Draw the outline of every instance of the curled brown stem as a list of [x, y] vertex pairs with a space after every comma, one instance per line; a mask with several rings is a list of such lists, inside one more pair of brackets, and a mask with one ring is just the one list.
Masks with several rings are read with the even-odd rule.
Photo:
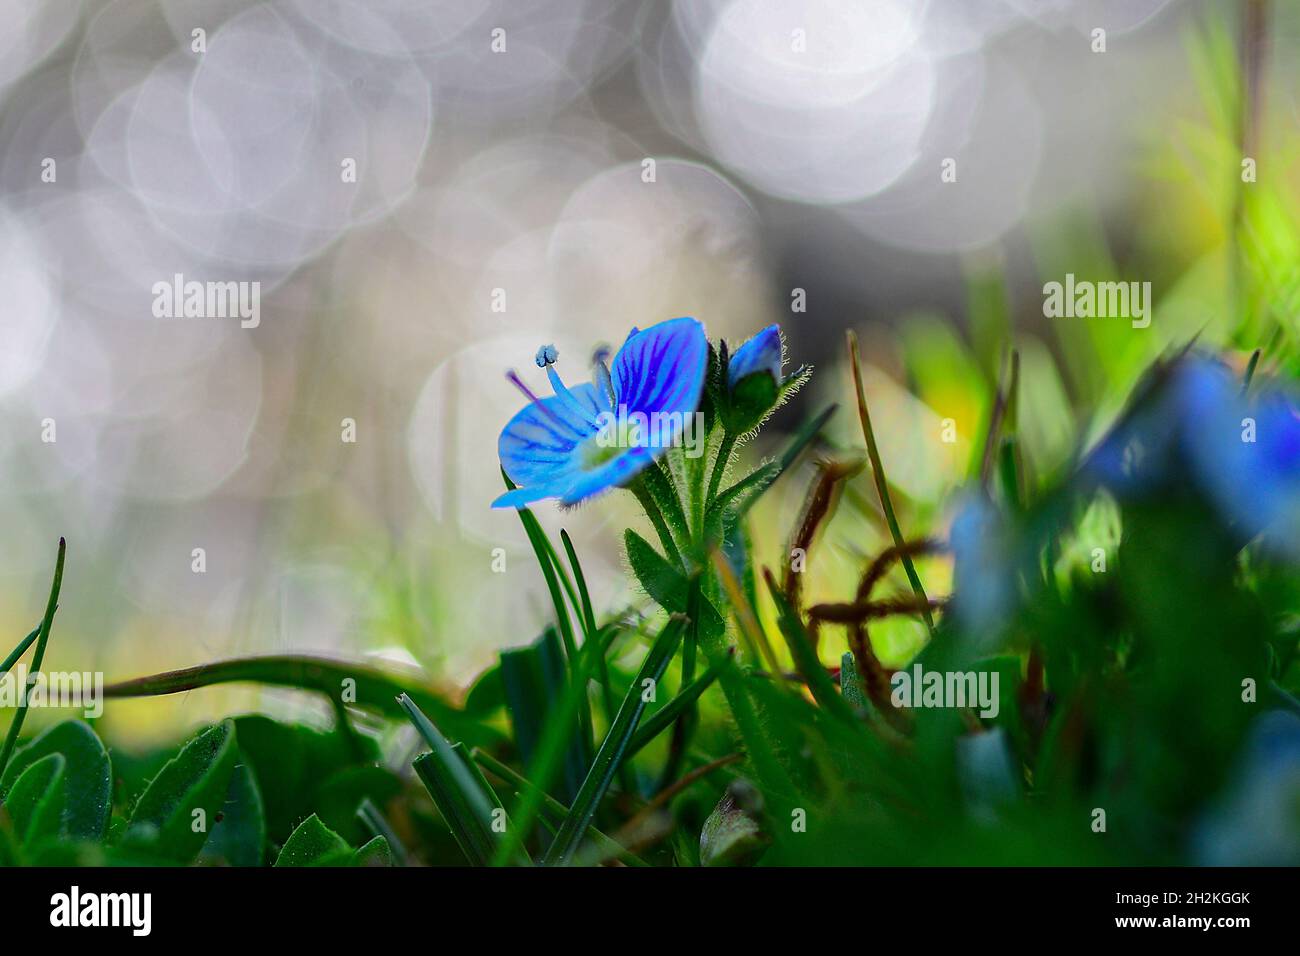
[[[789, 559], [786, 563], [782, 590], [789, 604], [797, 612], [801, 609], [802, 571], [819, 528], [833, 512], [837, 503], [841, 483], [861, 471], [865, 464], [865, 459], [859, 459], [823, 461], [818, 463], [818, 476], [810, 486], [804, 504], [800, 520], [790, 544]], [[817, 635], [815, 630], [809, 633], [809, 639], [815, 651], [817, 646]]]

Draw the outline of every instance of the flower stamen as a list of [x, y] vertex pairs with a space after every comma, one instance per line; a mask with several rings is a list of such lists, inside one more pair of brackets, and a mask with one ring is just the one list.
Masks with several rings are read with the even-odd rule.
[[507, 379], [518, 388], [533, 405], [537, 407], [540, 411], [575, 437], [579, 438], [586, 437], [575, 428], [571, 422], [565, 420], [551, 409], [526, 385], [515, 371], [511, 369], [506, 372]]
[[563, 382], [553, 367], [558, 360], [558, 352], [554, 345], [543, 345], [538, 350], [535, 357], [536, 365], [545, 369], [554, 392], [564, 403], [566, 407], [593, 428], [598, 427], [598, 423], [592, 411], [584, 406], [572, 393]]
[[598, 391], [606, 397], [611, 408], [615, 408], [616, 398], [611, 376], [607, 363], [610, 351], [606, 348], [600, 348], [592, 355], [593, 377]]

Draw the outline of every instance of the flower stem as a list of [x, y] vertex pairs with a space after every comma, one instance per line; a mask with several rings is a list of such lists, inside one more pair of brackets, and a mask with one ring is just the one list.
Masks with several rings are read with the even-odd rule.
[[[650, 491], [648, 481], [639, 477], [627, 486], [637, 498], [648, 518], [656, 530], [669, 562], [679, 567], [683, 566], [682, 558], [671, 531], [661, 512], [654, 495]], [[647, 468], [643, 475], [652, 470]]]
[[737, 438], [731, 433], [724, 430], [710, 477], [708, 489], [705, 499], [705, 508], [712, 504], [719, 490], [722, 478], [728, 465]]
[[678, 549], [679, 564], [685, 569], [685, 564], [680, 561], [681, 551], [690, 543], [690, 535], [685, 512], [676, 484], [669, 469], [663, 462], [659, 461], [641, 472], [646, 487], [675, 541]]
[[660, 506], [670, 527], [675, 531], [682, 542], [690, 541], [685, 509], [670, 467], [664, 460], [660, 459], [655, 465], [646, 470], [651, 490]]

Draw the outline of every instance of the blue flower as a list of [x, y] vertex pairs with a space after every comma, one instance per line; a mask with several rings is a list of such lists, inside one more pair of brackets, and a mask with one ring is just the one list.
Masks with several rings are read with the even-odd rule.
[[983, 492], [971, 492], [960, 499], [950, 527], [949, 542], [954, 557], [954, 594], [951, 611], [980, 650], [991, 649], [1005, 629], [1014, 608], [1016, 596], [1007, 528], [1003, 516]]
[[1089, 457], [1084, 473], [1123, 498], [1160, 496], [1172, 488], [1195, 487], [1242, 537], [1248, 539], [1262, 533], [1269, 542], [1295, 552], [1300, 538], [1300, 406], [1293, 395], [1257, 378], [1250, 399], [1243, 396], [1240, 380], [1224, 363], [1193, 354], [1170, 371], [1167, 379], [1123, 426], [1113, 431]]
[[783, 349], [779, 326], [771, 325], [758, 333], [739, 347], [729, 359], [727, 374], [729, 388], [733, 388], [742, 380], [752, 374], [767, 372], [775, 384], [780, 384], [783, 361]]
[[732, 435], [742, 435], [756, 430], [772, 412], [806, 381], [810, 373], [806, 366], [783, 378], [783, 343], [779, 327], [771, 324], [737, 348], [727, 361], [724, 386], [714, 396], [724, 428]]
[[1243, 398], [1238, 380], [1222, 365], [1196, 362], [1183, 370], [1179, 395], [1183, 408], [1183, 441], [1200, 482], [1223, 515], [1227, 516], [1246, 538], [1263, 532], [1267, 541], [1294, 552], [1300, 529], [1300, 413], [1294, 396], [1266, 382], [1256, 384], [1253, 399]]
[[518, 487], [497, 498], [492, 507], [521, 507], [545, 498], [559, 498], [562, 505], [572, 505], [607, 489], [623, 486], [679, 439], [700, 403], [710, 353], [702, 324], [687, 316], [631, 332], [614, 358], [611, 371], [598, 356], [594, 371], [595, 382], [567, 388], [553, 367], [559, 356], [553, 346], [543, 346], [536, 355], [537, 365], [545, 368], [555, 395], [540, 399], [512, 372], [509, 376], [530, 401], [504, 428], [497, 445], [503, 470]]
[[1300, 864], [1300, 718], [1285, 711], [1270, 711], [1260, 716], [1249, 731], [1240, 763], [1218, 805], [1208, 812], [1193, 834], [1193, 848], [1197, 864], [1211, 866], [1294, 866]]

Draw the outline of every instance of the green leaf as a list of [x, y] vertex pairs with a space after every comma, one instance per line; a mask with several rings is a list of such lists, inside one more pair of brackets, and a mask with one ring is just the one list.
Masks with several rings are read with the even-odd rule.
[[625, 697], [615, 720], [600, 747], [579, 793], [543, 861], [547, 865], [564, 865], [572, 860], [610, 784], [647, 704], [642, 695], [646, 680], [658, 683], [681, 640], [684, 629], [683, 619], [674, 618], [665, 627], [647, 654], [640, 671]]
[[388, 841], [382, 836], [376, 836], [354, 852], [351, 859], [350, 865], [356, 867], [393, 867], [393, 855]]
[[52, 754], [61, 754], [66, 762], [65, 774], [67, 795], [63, 819], [62, 834], [73, 839], [101, 840], [107, 832], [111, 814], [112, 774], [110, 758], [101, 741], [88, 724], [78, 720], [69, 720], [51, 727], [15, 754], [0, 781], [0, 799], [14, 785], [19, 775], [32, 764]]
[[[384, 837], [387, 846], [390, 865], [397, 866], [405, 866], [409, 855], [404, 845], [380, 810], [369, 798], [363, 800], [355, 815], [361, 822], [365, 830], [372, 837]], [[366, 849], [367, 844], [361, 848]]]
[[346, 741], [338, 734], [322, 732], [306, 726], [285, 724], [260, 715], [250, 715], [235, 718], [236, 735], [242, 760], [252, 768], [263, 802], [268, 838], [272, 843], [283, 844], [298, 823], [307, 813], [319, 809], [319, 797], [323, 786], [342, 770], [354, 764], [354, 757]]
[[[628, 528], [624, 536], [625, 546], [629, 562], [635, 576], [650, 597], [668, 612], [686, 613], [690, 588], [689, 580], [634, 531]], [[718, 612], [707, 599], [702, 598], [699, 625], [702, 638], [707, 641], [717, 638], [725, 631], [725, 625]]]
[[59, 754], [50, 754], [31, 764], [18, 778], [3, 804], [12, 824], [15, 836], [26, 847], [31, 847], [42, 839], [59, 836], [61, 830], [65, 799], [65, 758]]
[[347, 866], [353, 861], [354, 851], [340, 836], [324, 825], [316, 814], [310, 814], [293, 832], [282, 848], [274, 864], [275, 867], [314, 867]]
[[266, 835], [266, 824], [264, 807], [257, 781], [249, 765], [242, 763], [235, 767], [227, 795], [218, 819], [211, 828], [210, 835], [200, 854], [203, 859], [239, 867], [257, 867], [263, 864]]
[[841, 694], [844, 700], [853, 708], [867, 713], [870, 708], [861, 679], [858, 674], [852, 652], [846, 651], [841, 658], [840, 678]]
[[[700, 865], [707, 867], [744, 866], [753, 864], [767, 848], [771, 841], [763, 832], [758, 819], [761, 815], [761, 799], [752, 785], [742, 781], [736, 781], [723, 795], [718, 804], [702, 826], [699, 844]], [[743, 805], [751, 801], [758, 805], [753, 808]]]
[[225, 802], [239, 754], [234, 721], [227, 720], [198, 734], [183, 747], [176, 757], [167, 763], [146, 789], [134, 808], [123, 841], [123, 845], [146, 847], [165, 858], [186, 863], [191, 862], [202, 848]]
[[496, 665], [481, 674], [475, 681], [466, 696], [463, 706], [464, 713], [468, 716], [480, 719], [490, 717], [506, 705], [500, 666]]

